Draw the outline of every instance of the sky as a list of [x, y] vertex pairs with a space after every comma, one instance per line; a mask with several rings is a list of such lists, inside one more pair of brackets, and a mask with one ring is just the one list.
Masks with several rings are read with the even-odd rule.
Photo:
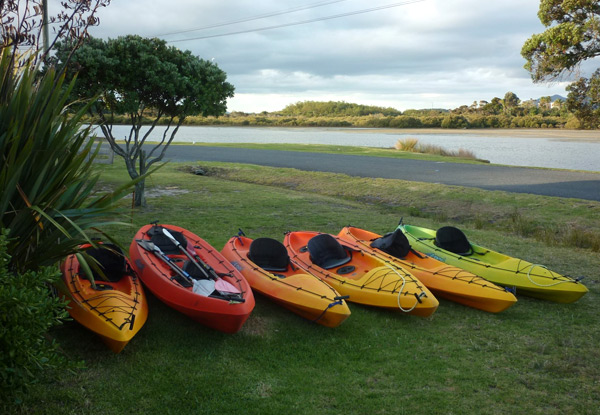
[[89, 30], [92, 36], [107, 39], [129, 34], [161, 38], [177, 48], [190, 51], [201, 58], [214, 61], [227, 75], [227, 80], [235, 86], [235, 96], [228, 100], [228, 110], [252, 113], [279, 111], [288, 105], [303, 101], [338, 101], [395, 108], [399, 110], [435, 108], [451, 109], [496, 97], [503, 98], [507, 91], [514, 92], [522, 100], [557, 94], [565, 96], [566, 81], [535, 85], [524, 67], [525, 61], [519, 54], [523, 44], [533, 33], [541, 33], [544, 29], [537, 16], [539, 0], [285, 0], [112, 0], [111, 4], [99, 12], [100, 25]]

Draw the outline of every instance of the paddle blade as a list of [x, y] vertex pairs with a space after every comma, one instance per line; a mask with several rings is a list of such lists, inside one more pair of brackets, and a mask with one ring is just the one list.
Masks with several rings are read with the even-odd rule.
[[206, 280], [202, 279], [204, 280], [193, 280], [193, 292], [200, 295], [209, 297], [215, 290], [215, 285], [214, 281], [210, 280]]
[[221, 278], [219, 278], [215, 283], [215, 289], [220, 292], [223, 293], [223, 292], [228, 293], [237, 294], [241, 293], [239, 289], [230, 283], [226, 281]]

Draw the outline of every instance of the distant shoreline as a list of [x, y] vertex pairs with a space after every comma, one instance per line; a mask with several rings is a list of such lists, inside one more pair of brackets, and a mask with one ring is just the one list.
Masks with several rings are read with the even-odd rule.
[[[451, 129], [429, 128], [402, 129], [380, 128], [344, 128], [342, 130], [357, 133], [375, 131], [382, 133], [399, 134], [403, 135], [416, 134], [465, 135], [478, 135], [486, 137], [493, 137], [497, 136], [527, 138], [539, 138], [570, 141], [595, 142], [600, 142], [600, 131], [596, 130], [575, 130], [553, 129]], [[330, 128], [333, 130], [339, 129], [337, 128]]]

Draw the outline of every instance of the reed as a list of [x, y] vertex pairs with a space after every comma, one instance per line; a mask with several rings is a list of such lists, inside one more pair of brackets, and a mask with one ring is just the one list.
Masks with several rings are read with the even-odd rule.
[[473, 151], [461, 148], [457, 150], [449, 150], [437, 145], [419, 143], [418, 139], [413, 138], [398, 139], [394, 147], [400, 151], [437, 155], [447, 157], [454, 157], [477, 160], [475, 153]]

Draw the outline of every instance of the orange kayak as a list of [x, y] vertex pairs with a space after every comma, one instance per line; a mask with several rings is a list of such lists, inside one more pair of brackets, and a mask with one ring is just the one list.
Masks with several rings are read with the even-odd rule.
[[69, 255], [61, 265], [62, 281], [57, 287], [62, 297], [68, 300], [68, 311], [72, 318], [99, 336], [104, 343], [115, 353], [119, 353], [147, 321], [148, 307], [142, 286], [137, 276], [119, 248], [114, 245], [100, 244], [98, 248], [92, 248], [90, 244], [81, 246], [89, 256], [95, 258], [104, 275], [100, 275], [95, 270], [94, 266], [87, 261], [96, 281], [92, 283], [83, 270], [78, 258], [75, 254]]
[[[398, 263], [414, 275], [438, 297], [447, 299], [461, 304], [488, 312], [497, 313], [505, 310], [517, 302], [516, 297], [505, 289], [460, 268], [448, 265], [411, 249], [407, 240], [403, 243], [397, 239], [404, 237], [399, 229], [400, 234], [381, 235], [362, 229], [348, 226], [342, 229], [338, 235], [342, 239], [351, 241], [359, 244], [364, 248], [373, 252], [384, 260]], [[386, 243], [381, 248], [381, 242]], [[383, 241], [384, 237], [388, 242]]]
[[370, 252], [361, 248], [358, 244], [343, 240], [335, 236], [322, 233], [306, 232], [290, 232], [285, 235], [284, 244], [294, 264], [326, 282], [342, 295], [349, 295], [348, 301], [395, 310], [426, 317], [432, 315], [440, 304], [432, 293], [415, 277], [394, 263], [387, 263]]
[[291, 264], [286, 249], [279, 241], [269, 238], [260, 238], [253, 240], [244, 236], [237, 236], [230, 239], [225, 245], [221, 252], [245, 277], [254, 291], [258, 292], [291, 311], [309, 320], [328, 327], [337, 327], [350, 315], [350, 311], [344, 299], [330, 286], [318, 278]]
[[[240, 330], [254, 308], [255, 302], [250, 286], [241, 273], [230, 264], [218, 251], [205, 241], [188, 230], [172, 225], [145, 225], [138, 231], [130, 246], [130, 254], [133, 266], [144, 284], [154, 295], [170, 307], [211, 328], [228, 333], [234, 333]], [[176, 243], [166, 236], [164, 229], [175, 239]]]

